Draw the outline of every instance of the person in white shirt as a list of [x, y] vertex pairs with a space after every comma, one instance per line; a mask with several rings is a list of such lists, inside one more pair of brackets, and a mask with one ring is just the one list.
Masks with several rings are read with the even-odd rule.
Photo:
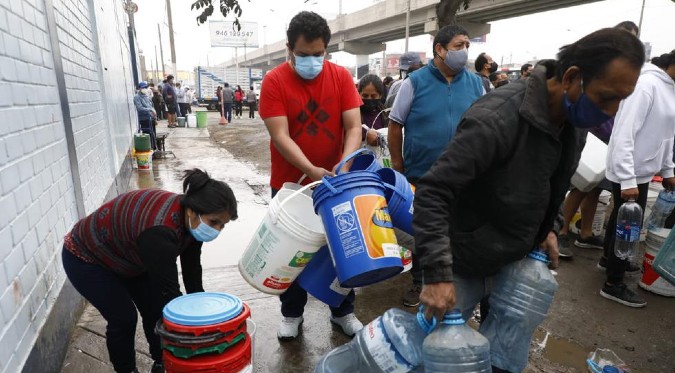
[[186, 106], [187, 102], [185, 94], [185, 88], [180, 85], [182, 84], [178, 83], [176, 85], [176, 89], [177, 103], [179, 108], [179, 112], [178, 116], [183, 116], [185, 115], [187, 110]]
[[[675, 131], [675, 53], [671, 52], [655, 58], [649, 63], [644, 64], [634, 92], [621, 102], [615, 118], [615, 122], [608, 146], [607, 157], [606, 178], [612, 182], [614, 207], [607, 226], [612, 227], [616, 226], [618, 210], [622, 203], [629, 200], [635, 201], [645, 210], [650, 180], [658, 173], [663, 177], [663, 185], [667, 190], [675, 189], [675, 184], [673, 155]], [[607, 229], [605, 237], [604, 255], [599, 264], [600, 267], [606, 267], [607, 279], [600, 293], [604, 297], [630, 307], [643, 307], [647, 304], [639, 295], [627, 288], [623, 281], [625, 270], [630, 262], [618, 258], [614, 253], [615, 233], [614, 229]]]
[[185, 98], [186, 104], [185, 109], [186, 107], [186, 113], [191, 114], [192, 112], [191, 108], [194, 98], [194, 91], [188, 87], [185, 87]]

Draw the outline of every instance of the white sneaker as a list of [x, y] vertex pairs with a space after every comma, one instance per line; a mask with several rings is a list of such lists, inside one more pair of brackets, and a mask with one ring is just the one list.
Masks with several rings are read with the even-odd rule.
[[339, 326], [342, 330], [344, 334], [351, 337], [355, 335], [359, 331], [363, 328], [363, 324], [357, 319], [353, 313], [351, 313], [341, 317], [334, 317], [331, 315], [330, 321], [334, 324]]
[[277, 334], [278, 339], [283, 340], [291, 340], [296, 338], [299, 333], [299, 329], [302, 324], [304, 320], [302, 316], [300, 317], [284, 317], [279, 327]]

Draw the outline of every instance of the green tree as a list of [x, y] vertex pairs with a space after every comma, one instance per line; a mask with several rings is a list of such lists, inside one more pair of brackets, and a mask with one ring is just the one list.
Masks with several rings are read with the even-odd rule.
[[[233, 14], [235, 18], [233, 26], [240, 30], [241, 26], [239, 20], [243, 12], [240, 3], [241, 0], [199, 0], [192, 2], [191, 10], [201, 12], [196, 18], [199, 25], [205, 23], [214, 11], [214, 2], [218, 3], [220, 12], [224, 17], [228, 17], [228, 15]], [[462, 6], [464, 10], [468, 9], [472, 0], [440, 0], [436, 7], [436, 12], [438, 27], [440, 28], [447, 25], [456, 23], [456, 14]]]

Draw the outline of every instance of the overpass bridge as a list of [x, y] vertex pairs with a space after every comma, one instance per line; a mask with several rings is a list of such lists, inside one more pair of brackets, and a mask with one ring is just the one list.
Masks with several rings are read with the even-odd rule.
[[[357, 56], [357, 66], [368, 64], [368, 55], [386, 50], [386, 42], [404, 38], [407, 0], [386, 0], [356, 12], [342, 15], [328, 22], [332, 35], [327, 49], [329, 53], [340, 51], [348, 52]], [[458, 11], [457, 22], [467, 29], [471, 37], [487, 34], [490, 30], [489, 22], [540, 12], [595, 2], [600, 0], [473, 0], [468, 10]], [[247, 53], [246, 58], [240, 57], [218, 65], [228, 67], [237, 65], [267, 69], [275, 66], [286, 60], [286, 39], [265, 45]], [[409, 33], [410, 37], [425, 34], [435, 34], [437, 28], [436, 6], [440, 0], [410, 0], [410, 12]]]

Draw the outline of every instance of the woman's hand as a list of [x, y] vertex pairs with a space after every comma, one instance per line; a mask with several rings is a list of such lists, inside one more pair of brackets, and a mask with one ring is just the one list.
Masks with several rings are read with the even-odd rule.
[[366, 133], [366, 141], [368, 145], [374, 146], [378, 146], [379, 133], [373, 129], [369, 129]]

